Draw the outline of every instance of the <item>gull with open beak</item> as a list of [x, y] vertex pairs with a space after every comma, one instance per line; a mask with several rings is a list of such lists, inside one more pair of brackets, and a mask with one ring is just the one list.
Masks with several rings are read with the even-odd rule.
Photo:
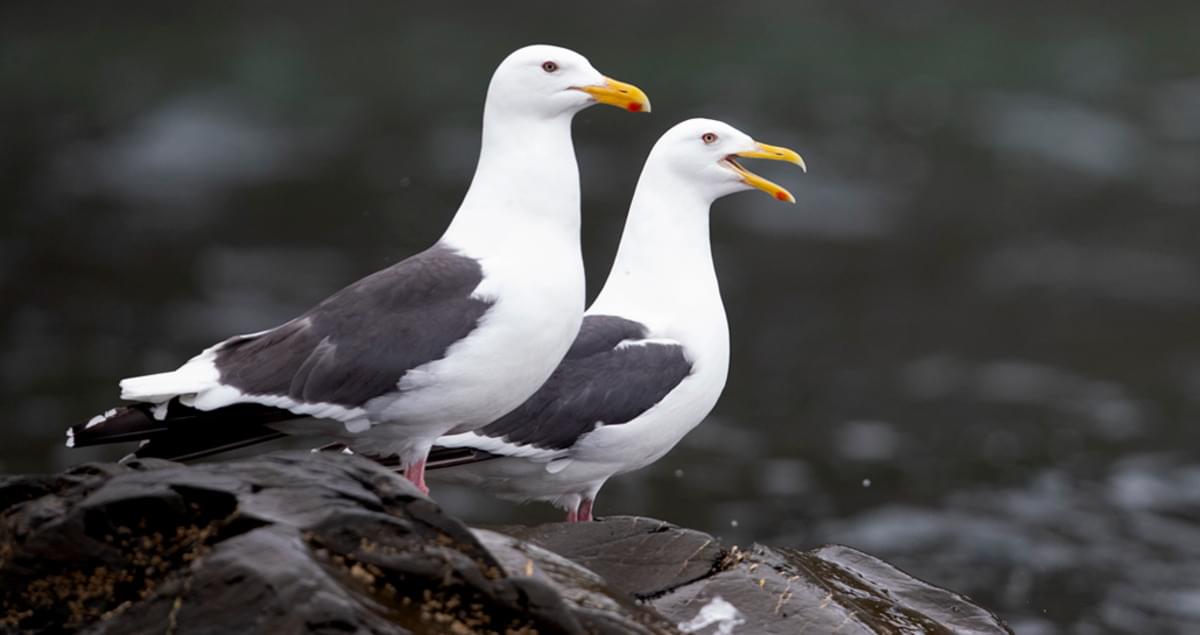
[[736, 161], [735, 156], [739, 157], [786, 161], [799, 166], [804, 173], [808, 169], [801, 156], [789, 149], [760, 143], [756, 143], [754, 149], [734, 153], [726, 157], [723, 161], [724, 165], [741, 177], [742, 183], [764, 191], [772, 195], [779, 200], [795, 204], [795, 198], [790, 192], [778, 185], [762, 177], [747, 170]]
[[601, 292], [587, 312], [572, 348], [547, 382], [520, 407], [479, 430], [442, 437], [430, 455], [431, 478], [466, 484], [510, 500], [545, 500], [566, 509], [568, 521], [590, 521], [596, 494], [610, 477], [646, 467], [667, 453], [712, 410], [725, 384], [729, 359], [729, 333], [710, 248], [709, 211], [714, 200], [739, 191], [759, 189], [782, 201], [796, 202], [788, 190], [742, 167], [738, 157], [784, 161], [805, 168], [802, 158], [792, 150], [759, 143], [730, 125], [706, 118], [682, 122], [665, 133], [651, 150], [636, 189], [613, 267]]
[[413, 483], [423, 489], [426, 456], [435, 439], [451, 431], [464, 432], [486, 425], [519, 406], [545, 382], [563, 358], [579, 330], [584, 308], [584, 276], [580, 245], [580, 185], [571, 132], [573, 115], [599, 102], [635, 112], [651, 109], [646, 95], [636, 87], [603, 76], [581, 54], [559, 47], [535, 44], [512, 53], [498, 66], [487, 89], [478, 169], [445, 235], [431, 248], [353, 283], [282, 326], [224, 340], [172, 371], [123, 379], [121, 397], [136, 404], [109, 411], [68, 430], [68, 446], [141, 440], [137, 455], [186, 460], [292, 433], [334, 440], [364, 453], [395, 458]]

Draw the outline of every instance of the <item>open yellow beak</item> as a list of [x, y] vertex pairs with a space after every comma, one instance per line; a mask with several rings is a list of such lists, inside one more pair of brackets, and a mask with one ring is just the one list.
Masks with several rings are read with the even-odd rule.
[[648, 96], [636, 86], [605, 77], [603, 84], [579, 87], [578, 89], [592, 96], [598, 103], [610, 105], [622, 108], [631, 112], [650, 112], [651, 108]]
[[[735, 172], [741, 176], [744, 183], [768, 193], [778, 200], [795, 203], [795, 198], [789, 191], [775, 183], [747, 170], [731, 157], [723, 161]], [[796, 152], [787, 148], [758, 143], [755, 150], [736, 153], [740, 157], [784, 161], [798, 165], [806, 173], [807, 168], [803, 158]]]

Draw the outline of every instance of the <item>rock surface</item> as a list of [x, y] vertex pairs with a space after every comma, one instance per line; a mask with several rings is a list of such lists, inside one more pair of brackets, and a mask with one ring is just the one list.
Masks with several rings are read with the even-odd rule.
[[57, 475], [0, 477], [0, 632], [179, 633], [279, 632], [300, 633], [708, 633], [1007, 632], [1000, 620], [960, 596], [920, 582], [865, 554], [836, 545], [802, 553], [756, 546], [747, 551], [722, 546], [706, 534], [643, 518], [615, 517], [598, 523], [472, 530], [417, 493], [406, 481], [365, 460], [341, 455], [279, 454], [243, 461], [186, 466], [159, 461], [88, 465]]
[[646, 602], [676, 624], [691, 620], [717, 596], [737, 608], [744, 623], [737, 631], [759, 635], [811, 633], [1005, 633], [1010, 631], [994, 615], [960, 595], [922, 582], [871, 556], [844, 546], [831, 545], [808, 551], [776, 549], [756, 544], [748, 550], [723, 547], [707, 534], [646, 518], [618, 517], [582, 526], [559, 524], [504, 529], [512, 536], [563, 555], [610, 581], [613, 586]]

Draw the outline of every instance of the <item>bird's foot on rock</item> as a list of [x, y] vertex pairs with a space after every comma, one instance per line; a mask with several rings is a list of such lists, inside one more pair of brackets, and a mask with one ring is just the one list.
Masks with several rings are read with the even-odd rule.
[[583, 498], [576, 508], [568, 510], [565, 521], [566, 523], [587, 522], [594, 520], [592, 513], [593, 505], [593, 500], [589, 498]]
[[404, 474], [405, 478], [415, 485], [422, 493], [428, 496], [429, 489], [425, 481], [425, 469], [426, 463], [425, 458], [405, 468]]

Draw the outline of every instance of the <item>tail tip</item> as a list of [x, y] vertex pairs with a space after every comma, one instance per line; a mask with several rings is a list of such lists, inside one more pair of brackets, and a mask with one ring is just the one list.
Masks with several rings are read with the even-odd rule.
[[123, 407], [109, 409], [91, 418], [87, 422], [71, 426], [66, 431], [66, 439], [65, 444], [69, 449], [93, 444], [98, 435], [103, 436], [105, 431], [95, 429], [128, 409]]

